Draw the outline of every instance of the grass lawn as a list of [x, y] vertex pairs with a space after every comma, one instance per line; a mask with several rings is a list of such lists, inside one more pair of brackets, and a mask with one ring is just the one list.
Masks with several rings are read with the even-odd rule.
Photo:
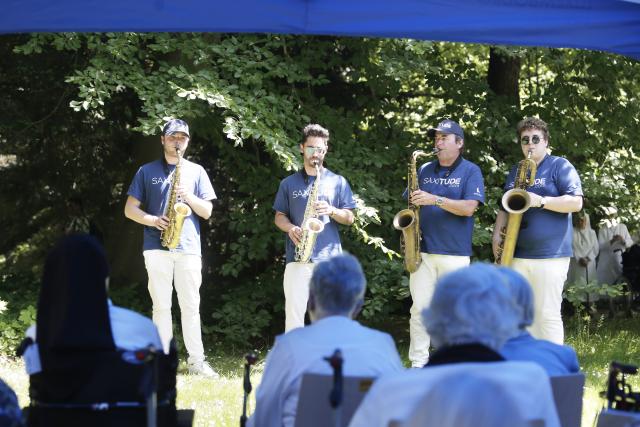
[[[588, 321], [573, 317], [566, 322], [567, 343], [575, 348], [578, 354], [581, 366], [586, 376], [583, 417], [583, 427], [592, 426], [596, 415], [605, 403], [598, 393], [606, 388], [609, 362], [615, 360], [636, 365], [640, 364], [640, 318], [626, 318], [606, 319], [600, 316]], [[178, 407], [195, 409], [195, 426], [235, 426], [239, 424], [239, 418], [242, 412], [242, 400], [243, 396], [242, 379], [244, 358], [242, 354], [219, 354], [210, 354], [209, 359], [221, 375], [220, 379], [210, 380], [186, 375], [181, 368], [178, 379]], [[28, 405], [28, 380], [21, 361], [0, 356], [0, 377], [8, 383], [17, 393], [22, 406]], [[407, 344], [406, 319], [400, 319], [397, 324], [385, 327], [397, 338], [400, 351], [406, 362]], [[259, 384], [263, 360], [253, 369], [252, 382], [254, 387]], [[628, 377], [634, 391], [640, 390], [640, 376]], [[255, 404], [252, 395], [248, 412], [251, 413]]]

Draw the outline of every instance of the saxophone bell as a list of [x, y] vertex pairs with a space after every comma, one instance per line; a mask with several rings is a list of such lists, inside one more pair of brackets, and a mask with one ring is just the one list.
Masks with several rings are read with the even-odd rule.
[[532, 151], [530, 148], [527, 158], [519, 162], [518, 165], [514, 182], [514, 188], [506, 192], [503, 196], [501, 200], [503, 208], [508, 212], [507, 224], [503, 231], [501, 231], [502, 238], [497, 251], [496, 264], [510, 266], [513, 260], [519, 231], [523, 215], [531, 206], [531, 199], [525, 188], [534, 185], [535, 177], [537, 170], [537, 165], [535, 161], [531, 159]]

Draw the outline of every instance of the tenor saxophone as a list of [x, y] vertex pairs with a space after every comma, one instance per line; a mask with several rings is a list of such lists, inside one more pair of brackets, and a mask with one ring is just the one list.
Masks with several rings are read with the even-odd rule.
[[295, 249], [295, 262], [308, 263], [312, 255], [316, 240], [318, 234], [324, 230], [324, 223], [319, 219], [315, 208], [315, 204], [318, 199], [319, 186], [321, 177], [319, 162], [313, 162], [316, 170], [316, 178], [308, 197], [302, 224], [301, 223], [302, 232], [302, 236], [299, 243]]
[[169, 226], [161, 232], [161, 245], [169, 249], [174, 249], [179, 245], [181, 233], [185, 218], [191, 215], [192, 211], [190, 207], [185, 203], [181, 201], [177, 194], [176, 188], [180, 183], [180, 177], [182, 162], [182, 154], [180, 149], [176, 146], [176, 151], [178, 159], [172, 180], [170, 193], [165, 213], [168, 218]]
[[501, 199], [502, 206], [508, 213], [507, 225], [505, 229], [501, 230], [502, 240], [497, 251], [496, 264], [507, 266], [511, 265], [514, 254], [521, 222], [523, 214], [531, 207], [531, 200], [526, 188], [534, 184], [537, 170], [537, 166], [535, 161], [531, 159], [532, 152], [530, 150], [527, 157], [519, 162], [514, 183], [514, 188], [506, 192]]
[[401, 231], [401, 249], [404, 254], [404, 265], [406, 270], [410, 273], [416, 272], [421, 262], [420, 245], [421, 235], [419, 221], [420, 206], [412, 204], [410, 200], [411, 193], [419, 189], [416, 165], [418, 158], [437, 154], [440, 150], [436, 148], [431, 152], [427, 153], [418, 149], [411, 154], [408, 165], [407, 183], [408, 187], [408, 207], [398, 212], [393, 219], [393, 224], [394, 228]]

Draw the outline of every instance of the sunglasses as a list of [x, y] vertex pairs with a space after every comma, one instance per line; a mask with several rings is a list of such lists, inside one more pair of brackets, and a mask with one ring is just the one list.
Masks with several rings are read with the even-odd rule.
[[531, 141], [530, 138], [527, 136], [525, 136], [521, 138], [521, 144], [523, 145], [527, 145], [531, 143], [535, 144], [536, 145], [540, 143], [541, 142], [541, 138], [537, 135], [534, 135], [531, 137]]
[[326, 152], [326, 148], [322, 147], [305, 147], [304, 150], [306, 156], [310, 157], [317, 153], [318, 155], [322, 155]]

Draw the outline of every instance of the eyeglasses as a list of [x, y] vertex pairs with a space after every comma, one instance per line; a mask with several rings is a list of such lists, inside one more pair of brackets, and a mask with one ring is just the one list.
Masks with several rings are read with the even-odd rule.
[[304, 150], [306, 156], [310, 157], [314, 155], [315, 154], [322, 155], [326, 153], [326, 148], [322, 147], [305, 147]]
[[540, 136], [536, 135], [534, 135], [531, 137], [531, 141], [530, 138], [527, 136], [525, 136], [521, 138], [521, 144], [523, 145], [527, 145], [531, 143], [535, 144], [536, 145], [540, 143], [542, 141], [541, 140]]

